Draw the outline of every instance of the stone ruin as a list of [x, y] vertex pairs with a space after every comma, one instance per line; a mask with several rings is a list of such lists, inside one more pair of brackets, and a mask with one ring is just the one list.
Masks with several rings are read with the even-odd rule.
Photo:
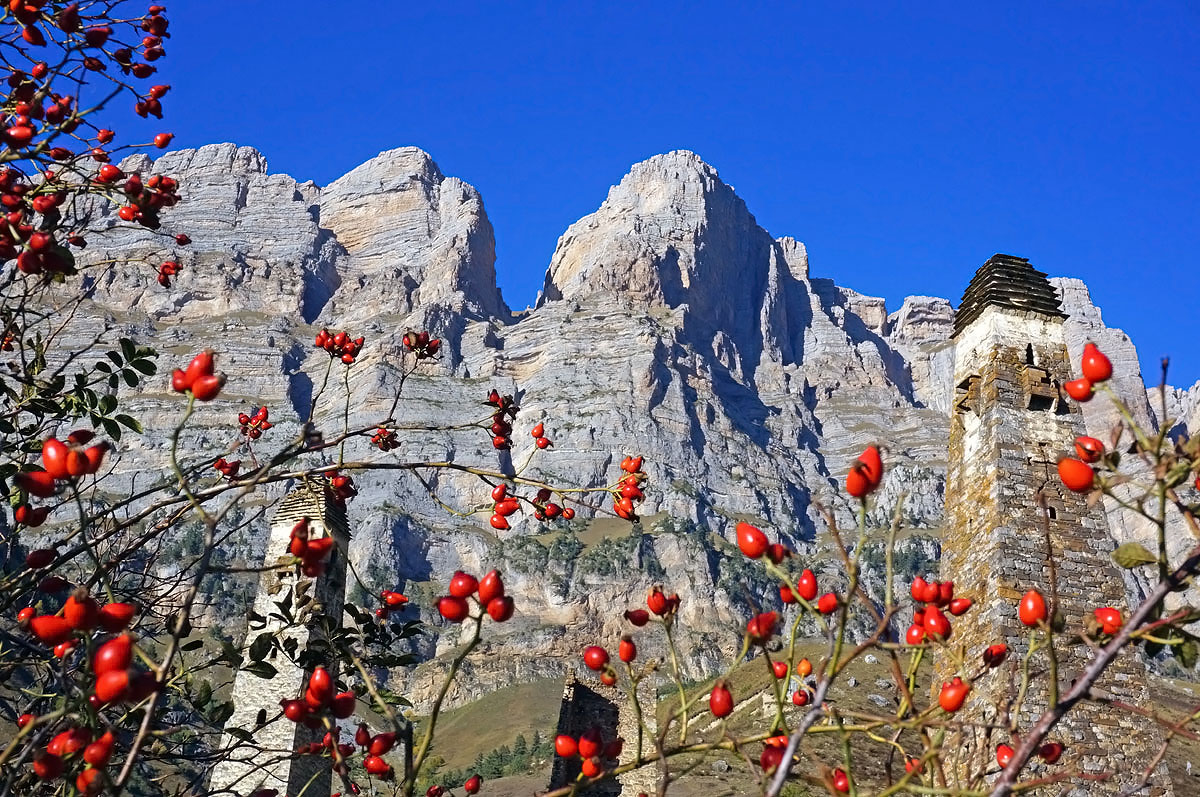
[[[625, 741], [618, 764], [633, 762], [637, 756], [638, 722], [628, 696], [620, 690], [597, 683], [585, 683], [578, 680], [573, 670], [566, 676], [556, 731], [556, 735], [578, 736], [594, 726], [602, 730], [606, 742], [619, 737]], [[590, 787], [583, 793], [605, 797], [631, 796], [641, 792], [654, 793], [657, 769], [647, 765]], [[654, 751], [653, 736], [657, 732], [655, 691], [649, 681], [643, 681], [639, 693], [639, 702], [643, 716], [644, 734], [642, 738], [641, 755], [646, 755]], [[563, 758], [555, 755], [549, 785], [552, 790], [572, 784], [580, 774], [581, 761], [577, 758]]]

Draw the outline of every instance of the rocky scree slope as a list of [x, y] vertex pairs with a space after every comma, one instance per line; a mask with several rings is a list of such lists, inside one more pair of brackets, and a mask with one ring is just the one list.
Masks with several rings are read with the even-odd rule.
[[[412, 147], [386, 151], [324, 188], [269, 172], [261, 153], [224, 143], [122, 164], [179, 178], [184, 201], [166, 217], [166, 228], [192, 236], [189, 248], [119, 222], [110, 208], [99, 211], [111, 227], [88, 250], [98, 262], [113, 254], [179, 259], [183, 268], [169, 291], [156, 285], [149, 265], [91, 268], [75, 348], [85, 348], [100, 327], [157, 347], [165, 371], [206, 345], [217, 349], [229, 382], [220, 399], [202, 408], [182, 441], [191, 461], [203, 466], [236, 442], [236, 414], [266, 404], [276, 425], [259, 448], [294, 437], [324, 379], [329, 357], [311, 345], [321, 325], [366, 336], [366, 349], [345, 380], [335, 367], [317, 414], [327, 434], [386, 418], [403, 375], [401, 336], [409, 329], [428, 329], [445, 340], [444, 356], [406, 380], [398, 416], [402, 444], [387, 455], [356, 439], [347, 447], [349, 459], [458, 460], [588, 487], [612, 482], [624, 453], [643, 453], [651, 482], [640, 528], [581, 507], [576, 521], [549, 527], [524, 517], [499, 536], [487, 526], [487, 511], [463, 518], [443, 511], [416, 478], [385, 471], [356, 476], [361, 495], [351, 503], [351, 564], [369, 588], [398, 587], [414, 598], [410, 611], [443, 632], [417, 646], [424, 658], [448, 652], [458, 640], [427, 608], [453, 571], [502, 566], [519, 607], [517, 619], [489, 630], [487, 644], [469, 663], [452, 705], [514, 680], [561, 674], [586, 642], [617, 638], [621, 606], [638, 604], [652, 582], [680, 591], [690, 676], [702, 677], [737, 647], [737, 628], [753, 606], [777, 603], [776, 591], [729, 549], [735, 519], [749, 518], [794, 545], [832, 588], [840, 581], [817, 505], [851, 526], [851, 511], [836, 485], [853, 457], [872, 440], [887, 445], [889, 469], [872, 522], [884, 525], [899, 494], [907, 494], [901, 559], [912, 572], [936, 571], [952, 372], [952, 303], [915, 295], [890, 314], [884, 302], [811, 275], [803, 243], [770, 236], [713, 168], [691, 152], [669, 152], [635, 165], [593, 213], [570, 226], [557, 243], [536, 308], [513, 315], [496, 287], [494, 234], [477, 190], [443, 173], [426, 153]], [[111, 485], [121, 491], [159, 477], [145, 462], [160, 461], [184, 404], [161, 376], [124, 398], [147, 432], [124, 440]], [[1073, 357], [1089, 337], [1109, 351], [1140, 416], [1152, 419], [1132, 344], [1121, 331], [1107, 328], [1079, 280], [1060, 280]], [[482, 428], [432, 432], [483, 418], [482, 400], [492, 387], [521, 399], [513, 451], [496, 453]], [[250, 501], [246, 526], [222, 554], [233, 561], [261, 562], [267, 507], [282, 489], [269, 487]], [[488, 491], [474, 476], [446, 471], [427, 475], [442, 501], [462, 509], [484, 508]], [[210, 588], [209, 621], [242, 616], [253, 581], [225, 579]], [[437, 685], [437, 664], [391, 676], [421, 706]], [[1169, 413], [1196, 428], [1200, 386], [1169, 393]], [[543, 421], [555, 447], [538, 453], [526, 430]], [[180, 558], [196, 552], [193, 534], [170, 549]], [[1088, 428], [1111, 420], [1092, 404]], [[1117, 533], [1141, 537], [1147, 530], [1120, 526]], [[370, 600], [352, 583], [351, 600]], [[866, 580], [882, 593], [878, 571]], [[964, 285], [976, 264], [963, 264]]]

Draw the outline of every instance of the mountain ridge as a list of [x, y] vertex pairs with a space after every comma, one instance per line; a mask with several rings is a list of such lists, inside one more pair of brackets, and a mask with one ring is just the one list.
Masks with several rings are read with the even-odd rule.
[[[350, 513], [355, 527], [349, 554], [374, 588], [433, 591], [456, 569], [479, 571], [503, 564], [524, 614], [490, 644], [492, 665], [470, 666], [458, 702], [507, 679], [560, 674], [583, 640], [619, 632], [610, 607], [633, 602], [655, 581], [672, 584], [685, 598], [686, 647], [702, 675], [737, 641], [726, 637], [752, 605], [778, 603], [769, 583], [729, 580], [739, 561], [723, 554], [735, 519], [751, 519], [797, 549], [807, 561], [821, 561], [822, 506], [850, 524], [854, 509], [836, 487], [849, 463], [869, 441], [887, 445], [889, 469], [870, 522], [884, 524], [902, 493], [918, 562], [931, 560], [941, 519], [952, 369], [953, 304], [938, 297], [907, 297], [899, 308], [812, 274], [804, 244], [763, 230], [738, 195], [695, 153], [677, 150], [636, 163], [593, 212], [565, 230], [547, 267], [541, 299], [529, 311], [512, 314], [496, 285], [495, 234], [478, 190], [442, 173], [428, 153], [410, 146], [386, 151], [324, 187], [269, 172], [265, 158], [253, 148], [222, 144], [125, 161], [123, 168], [171, 172], [186, 199], [165, 218], [168, 228], [188, 233], [194, 243], [180, 251], [181, 273], [169, 291], [156, 286], [149, 266], [176, 250], [152, 232], [120, 226], [110, 208], [99, 211], [106, 228], [87, 249], [93, 263], [119, 255], [135, 263], [89, 269], [86, 319], [160, 348], [167, 364], [214, 345], [229, 379], [222, 400], [198, 414], [184, 436], [185, 450], [216, 458], [237, 410], [266, 403], [277, 426], [263, 445], [293, 437], [321, 385], [328, 358], [310, 344], [313, 331], [323, 325], [366, 336], [365, 351], [346, 376], [349, 398], [321, 408], [317, 421], [330, 430], [379, 423], [403, 383], [398, 422], [421, 427], [401, 432], [399, 454], [406, 459], [459, 459], [502, 470], [528, 462], [525, 475], [568, 485], [607, 485], [623, 453], [643, 453], [650, 478], [643, 535], [633, 538], [598, 507], [583, 506], [570, 534], [515, 515], [510, 532], [487, 528], [487, 514], [448, 515], [417, 480], [363, 471]], [[1155, 422], [1132, 343], [1122, 331], [1106, 328], [1082, 281], [1055, 279], [1070, 316], [1065, 323], [1071, 357], [1091, 338], [1109, 352], [1140, 417]], [[164, 454], [163, 441], [179, 414], [178, 397], [157, 381], [124, 398], [148, 432], [123, 444], [117, 474], [135, 483]], [[495, 452], [484, 429], [464, 429], [492, 387], [522, 398], [512, 452]], [[428, 329], [445, 340], [443, 357], [407, 379], [401, 370], [402, 336], [409, 329]], [[465, 511], [481, 506], [487, 493], [471, 474], [436, 472], [427, 477], [442, 500]], [[212, 591], [211, 617], [236, 617], [254, 583], [232, 579]], [[1169, 393], [1182, 432], [1199, 428], [1200, 388]], [[249, 528], [231, 540], [228, 556], [247, 565], [262, 562], [262, 539]], [[441, 628], [424, 602], [411, 608], [444, 633], [418, 650], [428, 658], [453, 648], [456, 628]], [[408, 681], [419, 703], [431, 687], [436, 669], [419, 669]], [[540, 453], [524, 430], [543, 421], [555, 447]], [[365, 460], [388, 458], [355, 438], [346, 455]], [[1097, 434], [1112, 416], [1085, 406], [1089, 431]], [[832, 589], [843, 576], [827, 556], [818, 569]], [[607, 528], [602, 537], [576, 550], [563, 540]], [[1144, 538], [1145, 527], [1116, 526], [1116, 541]]]

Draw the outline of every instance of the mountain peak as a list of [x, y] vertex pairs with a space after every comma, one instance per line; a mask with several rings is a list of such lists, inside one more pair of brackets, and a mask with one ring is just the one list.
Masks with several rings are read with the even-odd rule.
[[691, 151], [679, 150], [657, 155], [634, 165], [618, 184], [614, 185], [597, 211], [570, 226], [559, 241], [546, 276], [542, 303], [565, 298], [580, 299], [595, 294], [617, 295], [637, 305], [703, 305], [706, 290], [721, 291], [739, 281], [746, 281], [747, 269], [765, 268], [773, 242], [731, 187], [721, 181], [716, 170]]

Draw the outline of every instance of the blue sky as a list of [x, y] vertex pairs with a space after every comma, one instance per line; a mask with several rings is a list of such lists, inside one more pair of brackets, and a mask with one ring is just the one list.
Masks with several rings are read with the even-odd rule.
[[942, 295], [957, 301], [974, 270], [995, 251], [1024, 255], [1046, 272], [1085, 278], [1108, 323], [1129, 331], [1154, 382], [1160, 356], [1171, 354], [1173, 384], [1200, 380], [1200, 267], [1200, 163], [1200, 13], [1182, 3], [976, 4], [646, 3], [468, 4], [184, 1], [168, 3], [173, 35], [161, 66], [172, 85], [166, 120], [181, 148], [229, 140], [263, 150], [274, 170], [324, 184], [384, 149], [413, 144], [429, 151], [445, 172], [478, 187], [496, 230], [500, 286], [512, 307], [532, 304], [558, 237], [571, 222], [593, 211], [634, 162], [671, 149], [693, 149], [720, 171], [767, 230], [806, 242], [813, 272], [897, 305], [908, 294]]

